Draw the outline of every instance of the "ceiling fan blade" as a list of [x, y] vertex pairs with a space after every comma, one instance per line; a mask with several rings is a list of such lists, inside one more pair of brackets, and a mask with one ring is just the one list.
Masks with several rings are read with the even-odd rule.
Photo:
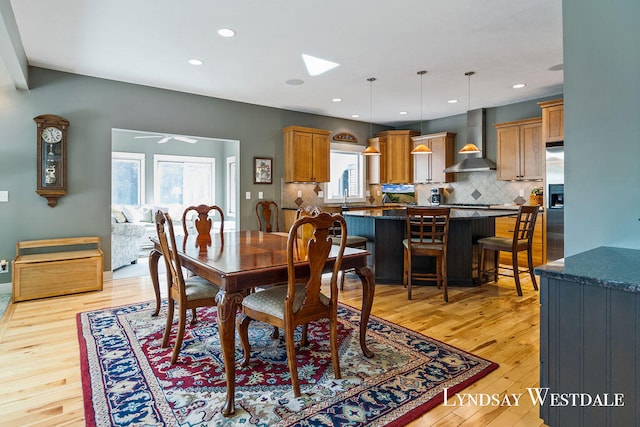
[[174, 136], [173, 139], [193, 144], [198, 142], [198, 140], [182, 136]]
[[156, 142], [159, 144], [161, 144], [165, 143], [171, 139], [171, 137], [170, 137], [166, 136], [168, 137], [164, 137], [158, 141]]

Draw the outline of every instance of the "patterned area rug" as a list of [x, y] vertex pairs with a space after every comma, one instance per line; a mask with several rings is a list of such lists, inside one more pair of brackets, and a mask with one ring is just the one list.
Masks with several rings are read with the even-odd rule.
[[[151, 317], [153, 303], [148, 302], [116, 308], [77, 314], [86, 422], [88, 426], [134, 425], [199, 426], [239, 425], [244, 426], [327, 426], [350, 425], [401, 426], [442, 402], [444, 387], [450, 396], [497, 368], [496, 364], [379, 318], [372, 316], [368, 329], [368, 346], [376, 354], [371, 360], [364, 357], [360, 349], [358, 330], [360, 311], [342, 304], [339, 308], [339, 339], [342, 380], [336, 380], [331, 366], [327, 323], [320, 322], [309, 324], [309, 346], [297, 350], [302, 396], [294, 399], [289, 379], [284, 340], [271, 338], [272, 327], [253, 321], [249, 329], [252, 346], [251, 363], [247, 368], [236, 367], [236, 414], [228, 419], [220, 415], [226, 388], [216, 320], [216, 308], [198, 309], [199, 322], [193, 328], [188, 325], [179, 359], [173, 367], [170, 363], [172, 347], [160, 348], [166, 315], [165, 309], [157, 318]], [[236, 361], [243, 356], [237, 340]]]

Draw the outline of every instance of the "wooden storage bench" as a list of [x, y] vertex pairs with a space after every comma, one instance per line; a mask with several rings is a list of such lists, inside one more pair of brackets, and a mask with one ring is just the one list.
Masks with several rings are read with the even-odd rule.
[[65, 238], [16, 242], [16, 257], [12, 263], [13, 302], [63, 295], [88, 291], [103, 290], [103, 254], [100, 248], [100, 237], [77, 237], [75, 238]]

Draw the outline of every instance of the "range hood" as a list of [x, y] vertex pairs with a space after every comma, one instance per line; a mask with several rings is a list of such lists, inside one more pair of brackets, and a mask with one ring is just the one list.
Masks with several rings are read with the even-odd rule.
[[486, 113], [484, 108], [471, 110], [467, 111], [467, 143], [472, 143], [481, 149], [481, 153], [475, 154], [463, 154], [466, 158], [460, 162], [449, 167], [444, 170], [445, 173], [474, 172], [479, 172], [496, 170], [496, 164], [485, 157], [486, 153], [486, 132], [485, 117]]

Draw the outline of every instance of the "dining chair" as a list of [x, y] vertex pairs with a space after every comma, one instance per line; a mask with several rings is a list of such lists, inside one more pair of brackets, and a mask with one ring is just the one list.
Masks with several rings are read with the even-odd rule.
[[[188, 223], [193, 225], [192, 229], [195, 229], [199, 235], [205, 235], [209, 236], [212, 229], [213, 223], [212, 219], [216, 212], [218, 213], [220, 220], [219, 219], [220, 225], [219, 232], [222, 237], [224, 230], [224, 215], [222, 209], [215, 205], [200, 204], [196, 206], [190, 206], [185, 209], [182, 216], [182, 222], [184, 234], [186, 237], [189, 233]], [[191, 211], [195, 212], [195, 216]]]
[[[342, 237], [332, 270], [328, 296], [321, 292], [323, 272], [333, 246], [330, 229], [336, 222], [340, 224], [342, 236], [346, 236], [346, 224], [341, 214], [330, 214], [325, 212], [312, 216], [302, 216], [296, 220], [289, 231], [287, 243], [287, 258], [288, 280], [286, 285], [269, 288], [246, 296], [242, 303], [242, 314], [237, 320], [238, 330], [244, 353], [244, 358], [241, 362], [242, 366], [248, 366], [250, 357], [250, 345], [248, 337], [248, 328], [251, 320], [262, 321], [284, 329], [286, 349], [291, 382], [295, 397], [300, 397], [300, 388], [295, 351], [294, 330], [299, 325], [305, 325], [312, 321], [327, 318], [329, 321], [332, 364], [336, 380], [341, 378], [337, 339], [337, 311], [338, 299], [337, 280], [346, 244], [346, 237]], [[313, 231], [304, 251], [305, 257], [301, 258], [296, 248], [299, 228], [310, 226]], [[309, 272], [300, 276], [300, 263], [305, 260], [309, 262]], [[304, 329], [302, 345], [307, 345]]]
[[[532, 243], [539, 207], [523, 205], [519, 208], [512, 237], [503, 237], [495, 236], [482, 238], [478, 240], [480, 257], [478, 265], [478, 279], [481, 283], [485, 275], [488, 279], [490, 273], [493, 273], [493, 281], [497, 281], [499, 275], [513, 277], [516, 285], [517, 292], [519, 296], [523, 295], [520, 282], [520, 274], [528, 272], [532, 282], [534, 290], [538, 290], [538, 288], [533, 268]], [[512, 275], [504, 274], [500, 274], [499, 251], [510, 252], [512, 255]], [[518, 264], [518, 253], [525, 250], [527, 253], [528, 269], [520, 271]], [[489, 269], [484, 269], [485, 261], [485, 251], [490, 250], [495, 251], [493, 268]]]
[[217, 305], [216, 298], [219, 288], [210, 282], [198, 276], [185, 278], [183, 274], [180, 259], [178, 254], [173, 224], [169, 214], [158, 211], [155, 216], [155, 221], [161, 252], [165, 261], [168, 276], [168, 299], [167, 320], [163, 337], [162, 348], [167, 347], [173, 323], [175, 305], [177, 304], [178, 316], [178, 329], [174, 345], [171, 364], [175, 364], [180, 351], [184, 335], [187, 310], [192, 309], [192, 315], [191, 326], [197, 322], [196, 313], [197, 308]]
[[255, 210], [258, 223], [258, 227], [260, 231], [271, 232], [279, 232], [279, 211], [277, 203], [274, 201], [259, 201], [256, 205]]
[[[404, 251], [404, 280], [408, 289], [408, 299], [412, 300], [412, 289], [413, 279], [422, 280], [435, 280], [438, 288], [442, 288], [444, 301], [448, 303], [447, 274], [447, 246], [450, 212], [450, 208], [408, 207], [406, 211], [406, 237], [403, 241]], [[413, 256], [436, 257], [436, 272], [426, 272], [414, 271]]]
[[[368, 240], [366, 237], [347, 234], [346, 243], [346, 247], [361, 249], [367, 250], [366, 244]], [[305, 215], [316, 215], [321, 212], [321, 209], [317, 207], [307, 208], [308, 209], [299, 208], [296, 214], [296, 219]], [[334, 244], [340, 244], [341, 239], [340, 228], [339, 224], [337, 224], [331, 228], [331, 234], [334, 240]], [[346, 271], [342, 270], [340, 274], [339, 283], [339, 289], [343, 291]]]

